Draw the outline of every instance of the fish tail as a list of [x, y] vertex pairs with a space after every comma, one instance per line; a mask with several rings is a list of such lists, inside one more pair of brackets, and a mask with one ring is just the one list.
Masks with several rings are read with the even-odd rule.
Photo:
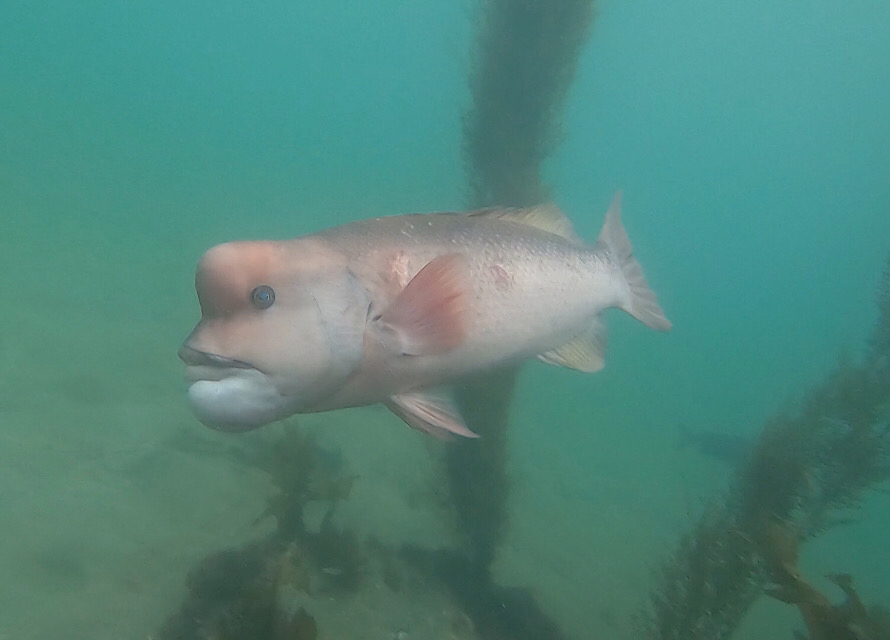
[[658, 303], [655, 294], [648, 286], [641, 265], [634, 256], [631, 244], [621, 221], [621, 192], [618, 192], [613, 199], [598, 239], [598, 245], [610, 254], [615, 261], [626, 285], [626, 293], [622, 295], [618, 306], [649, 327], [656, 330], [665, 331], [671, 328], [671, 323]]

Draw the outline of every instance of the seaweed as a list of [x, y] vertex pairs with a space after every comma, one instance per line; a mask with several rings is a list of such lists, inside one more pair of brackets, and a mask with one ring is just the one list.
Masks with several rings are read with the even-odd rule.
[[176, 614], [169, 617], [162, 626], [157, 637], [161, 640], [254, 640], [261, 637], [270, 640], [316, 640], [317, 626], [313, 618], [302, 608], [292, 611], [279, 599], [279, 589], [287, 574], [281, 561], [291, 558], [287, 551], [266, 540], [239, 548], [221, 551], [202, 560], [189, 574], [187, 581], [189, 596]]
[[315, 500], [330, 502], [333, 508], [339, 501], [347, 499], [358, 476], [344, 472], [340, 460], [321, 449], [311, 436], [299, 429], [288, 429], [279, 443], [269, 449], [267, 458], [260, 463], [269, 473], [273, 484], [279, 491], [268, 499], [267, 508], [258, 520], [273, 516], [277, 523], [277, 533], [282, 539], [303, 538], [307, 536], [306, 528], [303, 518], [305, 508], [308, 503]]
[[753, 603], [769, 585], [787, 580], [789, 558], [796, 557], [797, 545], [835, 525], [849, 521], [867, 491], [890, 479], [890, 316], [890, 267], [887, 267], [879, 293], [879, 317], [864, 357], [859, 364], [842, 358], [831, 373], [808, 393], [797, 410], [782, 413], [769, 420], [744, 464], [739, 469], [723, 501], [712, 503], [661, 569], [656, 590], [651, 594], [649, 606], [640, 618], [643, 637], [654, 639], [710, 640], [729, 637]]
[[785, 526], [776, 524], [769, 537], [771, 543], [764, 550], [774, 585], [766, 589], [767, 594], [783, 602], [796, 606], [799, 610], [807, 630], [809, 640], [890, 640], [890, 629], [885, 610], [878, 606], [866, 608], [853, 585], [853, 578], [848, 574], [830, 574], [826, 577], [837, 585], [845, 594], [845, 602], [836, 604], [806, 580], [800, 572], [797, 564], [800, 539], [796, 532]]
[[318, 534], [308, 536], [306, 542], [314, 561], [320, 569], [320, 573], [323, 577], [323, 590], [331, 592], [352, 592], [360, 587], [367, 559], [361, 543], [353, 531], [336, 526], [333, 521], [334, 507], [331, 507], [323, 518]]
[[[263, 638], [270, 640], [315, 640], [318, 626], [311, 614], [282, 595], [284, 586], [293, 591], [310, 593], [316, 590], [354, 590], [360, 586], [365, 557], [361, 545], [354, 534], [336, 528], [331, 520], [338, 501], [347, 499], [357, 476], [351, 474], [315, 443], [314, 439], [301, 429], [288, 429], [282, 438], [254, 462], [266, 471], [278, 491], [269, 498], [266, 510], [257, 521], [270, 517], [276, 520], [276, 530], [260, 539], [238, 548], [224, 550], [206, 557], [191, 570], [187, 579], [188, 595], [178, 611], [168, 618], [159, 631], [159, 640], [195, 640], [199, 639], [240, 640]], [[330, 506], [318, 533], [308, 532], [304, 519], [305, 506], [314, 499], [329, 502]]]

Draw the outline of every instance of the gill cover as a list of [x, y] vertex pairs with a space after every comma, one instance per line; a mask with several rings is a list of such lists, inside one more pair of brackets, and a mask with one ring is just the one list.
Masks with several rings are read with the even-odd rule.
[[294, 314], [291, 334], [280, 348], [286, 354], [284, 370], [266, 372], [280, 392], [288, 398], [289, 412], [310, 411], [342, 387], [359, 365], [362, 357], [364, 335], [371, 295], [350, 270], [344, 268], [322, 274], [308, 282], [297, 285], [298, 293], [303, 298], [298, 309], [289, 310]]

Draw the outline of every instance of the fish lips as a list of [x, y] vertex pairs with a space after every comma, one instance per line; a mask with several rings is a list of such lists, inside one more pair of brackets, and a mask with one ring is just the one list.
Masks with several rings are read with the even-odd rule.
[[242, 361], [199, 350], [184, 344], [180, 347], [178, 354], [179, 358], [188, 366], [221, 368], [230, 369], [256, 369], [253, 365]]
[[186, 365], [186, 377], [189, 382], [188, 395], [194, 414], [205, 426], [220, 431], [238, 432], [251, 430], [282, 418], [283, 399], [262, 371], [246, 362], [195, 349], [186, 343], [179, 349], [179, 357]]

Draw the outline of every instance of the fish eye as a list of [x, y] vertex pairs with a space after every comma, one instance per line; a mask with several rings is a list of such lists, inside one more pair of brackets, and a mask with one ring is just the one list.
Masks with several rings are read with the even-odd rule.
[[253, 289], [250, 296], [252, 304], [259, 309], [267, 309], [274, 303], [275, 297], [274, 289], [266, 285], [260, 285]]

